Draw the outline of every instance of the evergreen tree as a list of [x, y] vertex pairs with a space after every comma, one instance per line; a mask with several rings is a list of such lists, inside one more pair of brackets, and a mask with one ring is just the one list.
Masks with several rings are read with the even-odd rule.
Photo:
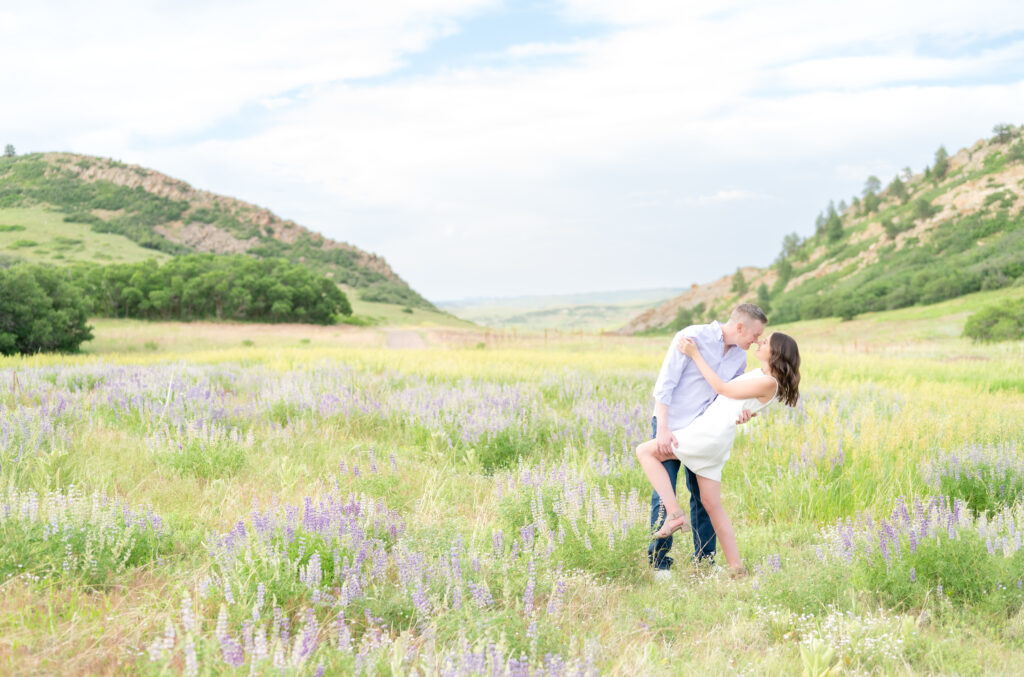
[[732, 279], [731, 291], [735, 292], [741, 295], [747, 292], [749, 287], [744, 277], [741, 269], [738, 268]]
[[936, 180], [940, 180], [945, 177], [949, 169], [948, 154], [944, 146], [940, 146], [935, 153], [935, 159], [931, 174]]
[[4, 157], [14, 157], [16, 154], [15, 147], [11, 144], [6, 144], [4, 150]]
[[799, 234], [794, 232], [786, 235], [784, 238], [781, 251], [776, 260], [781, 261], [792, 257], [799, 249], [803, 242]]
[[909, 196], [906, 186], [899, 176], [896, 176], [887, 188], [888, 194], [897, 199], [902, 203], [905, 203]]
[[993, 132], [994, 136], [992, 140], [996, 143], [1003, 144], [1009, 143], [1013, 139], [1015, 129], [1012, 124], [1004, 123], [998, 123], [993, 128]]
[[881, 188], [881, 181], [876, 176], [872, 175], [866, 180], [862, 195], [866, 196], [878, 193]]
[[757, 303], [765, 313], [769, 312], [771, 297], [769, 290], [766, 284], [762, 282], [757, 289]]
[[824, 229], [825, 235], [829, 242], [834, 242], [840, 240], [843, 234], [843, 229], [841, 219], [835, 209], [831, 208], [828, 215]]

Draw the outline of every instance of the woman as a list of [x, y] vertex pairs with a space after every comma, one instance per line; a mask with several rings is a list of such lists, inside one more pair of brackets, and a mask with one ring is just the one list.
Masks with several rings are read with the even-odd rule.
[[[790, 406], [795, 406], [798, 398], [800, 356], [796, 342], [786, 334], [775, 332], [758, 344], [755, 353], [763, 366], [745, 373], [729, 382], [723, 382], [704, 360], [692, 338], [682, 338], [678, 348], [693, 360], [703, 376], [719, 395], [704, 413], [683, 429], [672, 431], [679, 444], [673, 450], [683, 464], [697, 475], [701, 499], [723, 548], [729, 568], [736, 574], [746, 573], [739, 555], [732, 525], [722, 505], [720, 489], [721, 470], [730, 453], [735, 436], [737, 415], [746, 408], [756, 414], [777, 399]], [[657, 457], [657, 441], [651, 440], [638, 446], [636, 452], [642, 468], [669, 513], [661, 530], [656, 533], [657, 538], [666, 538], [677, 530], [690, 528], [685, 512], [680, 508], [665, 468]]]

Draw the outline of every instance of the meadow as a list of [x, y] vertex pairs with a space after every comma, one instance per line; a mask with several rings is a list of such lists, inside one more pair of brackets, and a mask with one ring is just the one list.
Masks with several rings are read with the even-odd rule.
[[[0, 672], [24, 674], [426, 674], [551, 675], [725, 673], [734, 674], [1012, 674], [1024, 663], [1024, 344], [976, 344], [959, 338], [964, 301], [841, 322], [818, 320], [782, 327], [800, 340], [804, 364], [801, 406], [773, 409], [742, 428], [723, 477], [723, 493], [751, 576], [735, 580], [717, 566], [690, 564], [686, 539], [677, 538], [672, 581], [656, 581], [646, 565], [650, 492], [632, 450], [650, 434], [650, 393], [668, 338], [500, 333], [446, 326], [393, 328], [151, 323], [102, 320], [82, 355], [0, 358]], [[421, 349], [388, 349], [394, 330], [417, 335]]]

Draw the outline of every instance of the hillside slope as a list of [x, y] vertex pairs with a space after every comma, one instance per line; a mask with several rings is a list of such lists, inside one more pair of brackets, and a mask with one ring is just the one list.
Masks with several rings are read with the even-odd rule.
[[742, 301], [755, 301], [767, 308], [774, 323], [826, 317], [851, 318], [861, 313], [935, 302], [986, 289], [995, 289], [1024, 283], [1024, 143], [1020, 128], [999, 124], [994, 138], [982, 140], [950, 156], [940, 147], [933, 165], [916, 174], [906, 170], [886, 184], [869, 176], [862, 194], [847, 203], [830, 204], [817, 219], [815, 232], [805, 238], [796, 233], [787, 236], [776, 262], [769, 268], [742, 268], [744, 284], [736, 286], [733, 274], [696, 288], [632, 319], [619, 332], [629, 334], [670, 328], [682, 310], [685, 317], [696, 305], [695, 320], [722, 316], [730, 306]]
[[[201, 190], [153, 170], [108, 159], [65, 153], [49, 153], [0, 158], [0, 222], [10, 231], [25, 228], [14, 245], [8, 244], [4, 255], [24, 258], [24, 242], [32, 242], [32, 227], [44, 210], [60, 212], [64, 223], [87, 226], [93, 232], [120, 235], [144, 249], [171, 255], [193, 252], [244, 253], [260, 257], [281, 257], [307, 266], [334, 279], [366, 301], [398, 304], [433, 310], [433, 306], [400, 278], [381, 257], [344, 242], [334, 241], [260, 207], [242, 201]], [[29, 213], [25, 224], [12, 222]], [[65, 236], [58, 244], [82, 238]]]

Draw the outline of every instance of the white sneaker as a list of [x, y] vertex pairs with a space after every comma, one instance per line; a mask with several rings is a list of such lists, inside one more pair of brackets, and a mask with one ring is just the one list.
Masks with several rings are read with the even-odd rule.
[[653, 575], [656, 582], [663, 583], [670, 582], [672, 579], [672, 575], [671, 570], [667, 569], [656, 569]]

